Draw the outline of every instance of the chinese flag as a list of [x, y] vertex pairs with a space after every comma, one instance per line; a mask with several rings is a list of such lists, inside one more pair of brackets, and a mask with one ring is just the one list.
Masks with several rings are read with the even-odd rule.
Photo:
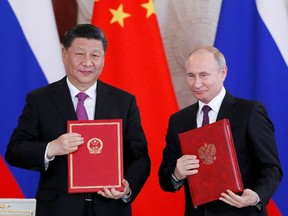
[[100, 79], [136, 95], [137, 101], [140, 111], [143, 125], [148, 142], [149, 153], [151, 158], [152, 164], [151, 174], [146, 184], [133, 204], [133, 214], [138, 216], [143, 215], [166, 215], [168, 211], [170, 215], [183, 215], [184, 209], [184, 196], [183, 191], [175, 193], [168, 193], [161, 190], [158, 181], [158, 170], [162, 157], [162, 151], [165, 145], [165, 138], [169, 116], [178, 110], [178, 107], [173, 89], [157, 22], [154, 5], [152, 0], [115, 0], [111, 1], [99, 0], [95, 2], [92, 23], [103, 30], [108, 40], [108, 47], [105, 60], [105, 65]]

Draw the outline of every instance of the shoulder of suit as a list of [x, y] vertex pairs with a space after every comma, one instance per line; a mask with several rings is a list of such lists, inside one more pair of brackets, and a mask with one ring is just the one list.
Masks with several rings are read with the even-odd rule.
[[266, 109], [264, 104], [260, 102], [255, 100], [247, 99], [236, 97], [235, 96], [235, 101], [232, 106], [233, 107], [242, 112], [250, 112], [251, 110], [260, 108], [261, 109]]
[[110, 92], [110, 93], [114, 93], [128, 96], [134, 96], [133, 94], [127, 91], [117, 87], [113, 86], [102, 81], [98, 80], [97, 83], [97, 90], [99, 87], [99, 91], [101, 88]]
[[198, 103], [196, 103], [191, 105], [190, 105], [176, 112], [171, 115], [171, 118], [178, 119], [186, 119], [188, 115], [189, 116], [192, 115], [194, 113], [195, 115], [198, 109]]
[[237, 102], [238, 103], [245, 106], [254, 106], [258, 104], [261, 104], [261, 102], [255, 100], [247, 99], [243, 98], [235, 97], [235, 99]]
[[34, 95], [43, 94], [54, 90], [57, 89], [61, 90], [62, 89], [68, 86], [67, 85], [66, 81], [65, 80], [64, 82], [63, 79], [59, 80], [55, 82], [49, 84], [35, 89], [28, 93]]

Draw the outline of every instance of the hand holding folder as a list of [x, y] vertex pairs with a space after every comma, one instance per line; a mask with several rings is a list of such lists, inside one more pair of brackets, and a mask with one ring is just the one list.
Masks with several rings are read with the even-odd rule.
[[113, 187], [120, 191], [123, 191], [123, 187], [122, 183], [123, 177], [123, 161], [122, 138], [122, 119], [112, 119], [110, 120], [100, 120], [68, 121], [67, 125], [68, 129], [68, 132], [75, 132], [80, 134], [84, 139], [84, 145], [79, 146], [78, 150], [68, 155], [68, 192], [71, 193], [96, 192], [103, 190], [104, 187], [109, 188]]
[[192, 198], [193, 205], [196, 206], [216, 200], [218, 200], [222, 192], [226, 192], [228, 189], [236, 193], [244, 191], [236, 153], [229, 122], [227, 119], [223, 119], [214, 123], [209, 124], [202, 127], [181, 133], [179, 136], [182, 154], [196, 155], [200, 162], [200, 166], [197, 174], [193, 175], [187, 177]]

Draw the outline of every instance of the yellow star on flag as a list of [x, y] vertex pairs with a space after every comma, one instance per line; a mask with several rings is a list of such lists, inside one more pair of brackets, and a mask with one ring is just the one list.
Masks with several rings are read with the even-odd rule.
[[108, 10], [112, 13], [113, 16], [110, 22], [110, 24], [117, 22], [118, 22], [121, 27], [124, 27], [124, 19], [132, 15], [128, 13], [125, 13], [123, 10], [123, 4], [120, 4], [117, 10], [111, 9]]
[[142, 7], [146, 9], [147, 9], [147, 11], [146, 18], [150, 17], [152, 14], [156, 14], [154, 5], [153, 0], [149, 0], [149, 2], [144, 4], [141, 4]]

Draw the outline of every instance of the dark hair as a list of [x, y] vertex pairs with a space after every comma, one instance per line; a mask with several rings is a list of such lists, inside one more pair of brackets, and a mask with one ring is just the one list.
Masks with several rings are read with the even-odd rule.
[[104, 51], [106, 54], [107, 44], [107, 40], [105, 36], [103, 31], [99, 28], [93, 25], [89, 24], [78, 24], [69, 29], [64, 35], [63, 44], [64, 48], [69, 48], [75, 38], [83, 38], [100, 40], [102, 42]]

